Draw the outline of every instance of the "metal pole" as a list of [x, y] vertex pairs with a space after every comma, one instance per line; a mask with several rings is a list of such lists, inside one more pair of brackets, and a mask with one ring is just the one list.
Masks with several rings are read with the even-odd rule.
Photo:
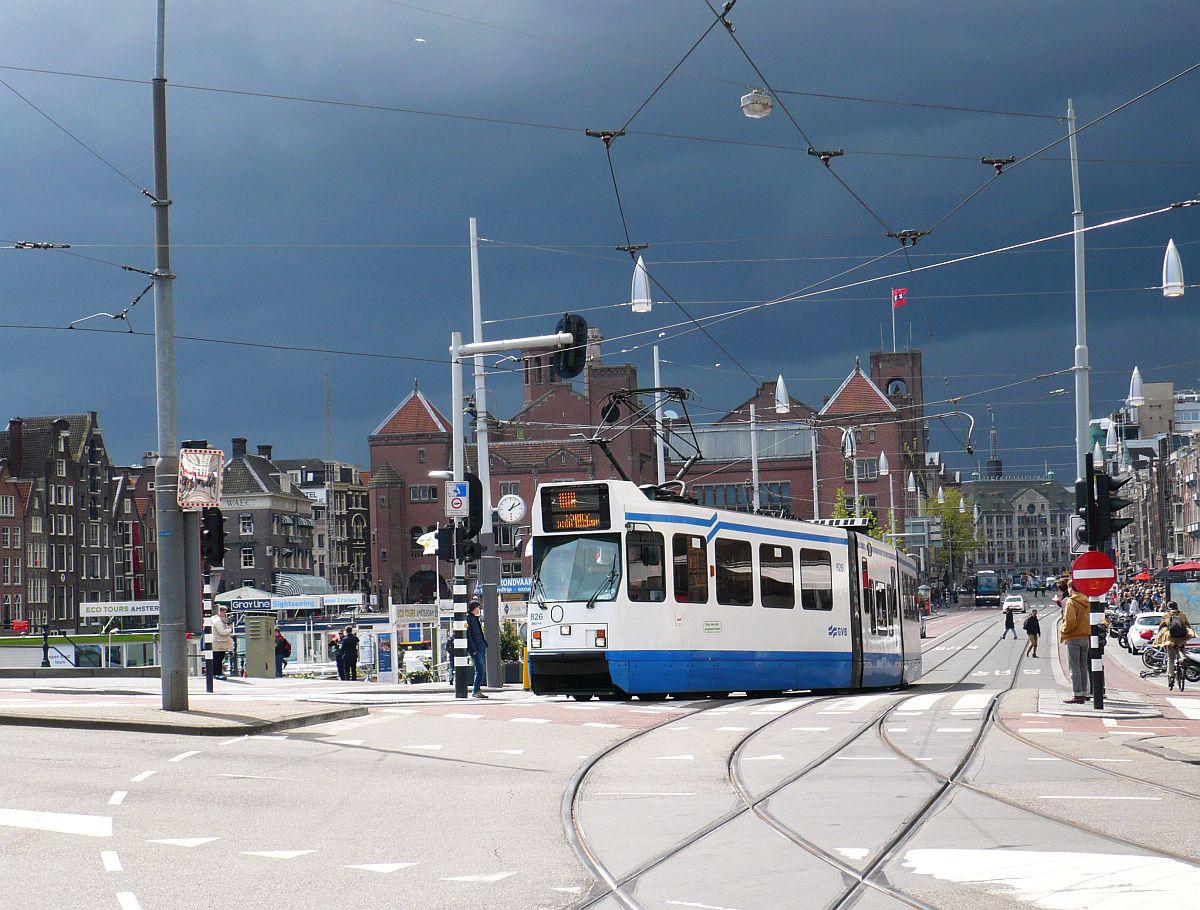
[[[661, 393], [655, 393], [655, 402], [654, 407], [656, 435], [655, 443], [657, 472], [657, 482], [661, 487], [665, 482], [665, 446], [662, 438], [663, 428], [663, 420], [662, 397]], [[659, 349], [658, 345], [653, 345], [653, 380], [656, 388], [662, 388], [661, 378]]]
[[188, 709], [185, 621], [182, 515], [176, 501], [178, 467], [176, 409], [174, 323], [168, 211], [170, 203], [167, 172], [165, 48], [165, 0], [157, 0], [156, 74], [152, 82], [154, 182], [152, 205], [155, 213], [155, 269], [154, 273], [155, 355], [157, 406], [157, 460], [155, 466], [155, 502], [158, 537], [162, 709], [169, 711], [184, 711]]
[[894, 499], [894, 486], [892, 473], [890, 471], [888, 476], [889, 494], [890, 533], [894, 545], [896, 542], [895, 502]]
[[[466, 617], [467, 591], [465, 565], [457, 548], [457, 532], [455, 538], [453, 600], [453, 619], [455, 682], [455, 697], [466, 699], [468, 694], [468, 669], [471, 664], [467, 651], [466, 633], [467, 623]], [[451, 405], [452, 423], [452, 471], [454, 480], [460, 483], [464, 478], [464, 437], [462, 400], [463, 384], [463, 372], [459, 351], [462, 346], [462, 336], [460, 332], [454, 332], [451, 339], [452, 395]], [[457, 529], [459, 522], [455, 518], [452, 522]]]
[[760, 499], [759, 464], [758, 458], [757, 435], [756, 405], [750, 404], [750, 442], [752, 469], [752, 483], [753, 487], [752, 498], [752, 507], [755, 514], [760, 510]]
[[820, 520], [818, 465], [818, 454], [819, 432], [815, 426], [811, 429], [812, 447], [811, 455], [812, 467], [813, 509], [813, 520]]
[[849, 430], [850, 436], [852, 457], [851, 460], [853, 473], [854, 485], [855, 517], [856, 521], [861, 520], [861, 511], [859, 489], [859, 477], [857, 453], [857, 441], [853, 430]]
[[1075, 322], [1075, 341], [1074, 356], [1076, 447], [1077, 479], [1082, 480], [1085, 476], [1084, 460], [1089, 451], [1088, 432], [1090, 415], [1089, 384], [1089, 360], [1086, 329], [1086, 296], [1084, 242], [1084, 220], [1081, 201], [1078, 156], [1075, 129], [1075, 116], [1072, 99], [1068, 99], [1067, 119], [1073, 199]]
[[[487, 645], [486, 672], [488, 687], [503, 687], [503, 670], [500, 649], [500, 624], [498, 604], [498, 584], [500, 576], [500, 559], [495, 555], [492, 497], [488, 448], [488, 408], [486, 394], [485, 366], [482, 353], [474, 356], [474, 380], [476, 411], [477, 472], [481, 482], [483, 495], [482, 525], [479, 537], [483, 555], [479, 563], [485, 638]], [[469, 218], [473, 328], [473, 341], [478, 344], [483, 342], [477, 229], [475, 217]]]

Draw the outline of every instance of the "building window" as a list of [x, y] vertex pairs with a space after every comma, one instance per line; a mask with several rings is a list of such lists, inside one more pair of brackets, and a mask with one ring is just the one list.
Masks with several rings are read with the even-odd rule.
[[15, 517], [15, 497], [11, 495], [0, 495], [0, 517]]
[[876, 431], [874, 427], [870, 427], [868, 431], [868, 443], [873, 445], [876, 441]]
[[500, 496], [509, 495], [520, 495], [520, 481], [502, 481], [499, 485]]
[[414, 485], [409, 488], [411, 502], [435, 502], [437, 499], [437, 489], [436, 485]]
[[253, 535], [254, 531], [254, 523], [253, 516], [248, 514], [242, 514], [239, 518], [239, 532], [241, 536], [246, 536]]
[[422, 464], [426, 463], [426, 448], [418, 448], [418, 461]]
[[63, 478], [67, 476], [65, 459], [56, 459], [56, 476]]
[[495, 544], [498, 549], [511, 549], [514, 545], [514, 525], [505, 523], [497, 523], [495, 526]]
[[[857, 466], [858, 476], [858, 480], [874, 480], [878, 478], [878, 460], [873, 458], [859, 458], [854, 461]], [[851, 464], [848, 461], [845, 466], [845, 480], [853, 480], [854, 476]]]
[[503, 577], [521, 577], [523, 574], [523, 563], [519, 560], [513, 561], [502, 561], [501, 566], [501, 572]]
[[246, 546], [241, 548], [241, 569], [251, 569], [255, 568], [255, 552], [253, 546]]

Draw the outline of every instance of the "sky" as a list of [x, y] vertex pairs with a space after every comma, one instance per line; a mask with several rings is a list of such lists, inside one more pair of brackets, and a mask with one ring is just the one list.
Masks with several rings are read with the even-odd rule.
[[[335, 458], [367, 464], [367, 436], [417, 382], [449, 414], [448, 336], [472, 331], [468, 218], [478, 219], [484, 334], [489, 339], [549, 333], [562, 311], [580, 312], [606, 336], [606, 362], [633, 362], [649, 386], [652, 343], [660, 344], [665, 383], [695, 390], [694, 418], [708, 421], [751, 396], [755, 380], [785, 375], [792, 396], [818, 408], [860, 358], [890, 341], [890, 288], [910, 289], [896, 332], [924, 352], [928, 411], [966, 409], [976, 417], [974, 457], [934, 420], [932, 447], [965, 473], [985, 458], [990, 404], [1007, 473], [1073, 472], [1073, 406], [1071, 374], [1032, 378], [1071, 366], [1074, 346], [1073, 257], [1070, 236], [956, 264], [936, 264], [1070, 231], [1072, 196], [1064, 114], [1072, 97], [1081, 127], [1200, 62], [1195, 2], [834, 3], [739, 0], [728, 15], [732, 37], [701, 0], [342, 0], [168, 2], [166, 36], [172, 256], [176, 324], [177, 342], [179, 438], [273, 444], [277, 458], [325, 454], [324, 382], [330, 376]], [[153, 323], [152, 295], [130, 308], [127, 323], [102, 317], [67, 331], [74, 319], [127, 308], [148, 280], [119, 266], [153, 269], [151, 105], [156, 3], [108, 0], [57, 6], [11, 0], [0, 36], [0, 295], [5, 417], [97, 410], [113, 460], [131, 464], [156, 445], [154, 352]], [[1164, 245], [1174, 237], [1187, 274], [1200, 275], [1200, 205], [1088, 233], [1085, 244], [1093, 417], [1117, 408], [1136, 364], [1146, 379], [1200, 388], [1194, 289], [1172, 301], [1158, 291]], [[1193, 71], [1078, 133], [1082, 197], [1087, 225], [1152, 211], [1200, 193], [1200, 70]], [[626, 225], [658, 286], [651, 315], [630, 313]], [[488, 378], [495, 411], [505, 417], [521, 405], [521, 385], [507, 362]], [[744, 118], [739, 96], [767, 86], [776, 94], [770, 118]], [[583, 133], [628, 126], [610, 148]], [[886, 232], [930, 231], [906, 251]], [[70, 250], [13, 249], [17, 241], [71, 243]], [[810, 296], [715, 319], [808, 288]], [[1000, 177], [980, 157], [1018, 157]], [[805, 150], [845, 149], [827, 168]]]

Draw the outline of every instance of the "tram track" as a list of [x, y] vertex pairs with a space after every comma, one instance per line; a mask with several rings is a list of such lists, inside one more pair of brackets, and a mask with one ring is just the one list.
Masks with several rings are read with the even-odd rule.
[[[738, 818], [751, 813], [810, 854], [856, 880], [851, 893], [861, 885], [862, 877], [854, 867], [809, 841], [776, 819], [761, 804], [834, 758], [880, 723], [909, 696], [899, 691], [896, 700], [881, 708], [855, 731], [845, 736], [799, 770], [790, 774], [764, 793], [754, 796], [745, 787], [738, 766], [739, 757], [747, 744], [769, 727], [801, 710], [853, 695], [831, 695], [804, 699], [791, 710], [767, 720], [741, 737], [731, 750], [726, 761], [726, 776], [741, 804], [724, 813], [620, 875], [612, 874], [591, 843], [579, 820], [578, 799], [584, 783], [593, 770], [606, 758], [646, 735], [669, 726], [678, 719], [671, 719], [618, 741], [590, 758], [575, 774], [564, 793], [562, 816], [564, 826], [573, 847], [596, 881], [603, 884], [575, 904], [575, 910], [591, 909], [610, 897], [629, 910], [641, 910], [642, 906], [627, 889], [645, 875], [684, 852], [701, 840]], [[871, 887], [917, 910], [937, 910], [884, 884], [870, 883]], [[949, 690], [963, 683], [1000, 645], [998, 640], [978, 657], [957, 680], [941, 685], [942, 690]], [[724, 699], [690, 713], [688, 717], [730, 703]], [[938, 669], [964, 652], [957, 649], [928, 672]], [[955, 630], [952, 636], [981, 625], [982, 620]], [[760, 704], [770, 704], [784, 699], [765, 699]], [[978, 641], [986, 632], [980, 632], [971, 642]], [[842, 906], [841, 899], [832, 906]]]

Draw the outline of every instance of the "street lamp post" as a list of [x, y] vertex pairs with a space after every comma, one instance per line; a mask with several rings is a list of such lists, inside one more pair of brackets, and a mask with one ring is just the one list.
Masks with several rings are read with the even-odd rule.
[[859, 492], [859, 473], [857, 463], [857, 442], [853, 428], [842, 428], [842, 446], [844, 458], [850, 462], [853, 474], [854, 505], [855, 521], [861, 521], [861, 510]]
[[880, 452], [878, 474], [888, 478], [889, 501], [890, 535], [892, 539], [892, 544], [896, 544], [895, 505], [893, 479], [891, 475], [889, 463], [887, 457], [886, 452]]

